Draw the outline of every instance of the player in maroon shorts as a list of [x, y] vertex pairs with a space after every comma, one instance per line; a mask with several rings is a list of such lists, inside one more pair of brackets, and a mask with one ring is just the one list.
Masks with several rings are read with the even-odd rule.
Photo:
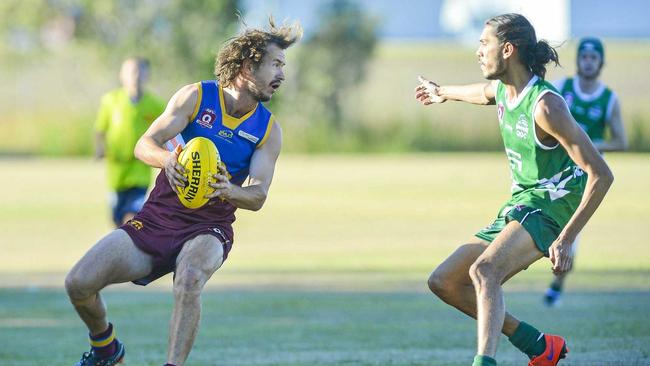
[[[300, 39], [302, 31], [299, 25], [276, 27], [271, 19], [269, 29], [265, 31], [250, 29], [230, 41], [218, 54], [215, 70], [216, 79], [183, 86], [170, 100], [165, 111], [139, 140], [135, 149], [136, 157], [151, 166], [162, 169], [152, 193], [141, 211], [132, 220], [110, 233], [93, 246], [71, 270], [66, 279], [65, 286], [71, 302], [89, 330], [91, 350], [83, 355], [77, 366], [108, 366], [120, 363], [124, 356], [124, 345], [116, 339], [113, 325], [107, 321], [106, 307], [99, 292], [108, 285], [130, 281], [144, 285], [169, 272], [174, 272], [173, 290], [175, 302], [169, 330], [167, 365], [184, 365], [196, 337], [200, 316], [200, 294], [206, 282], [225, 260], [233, 242], [232, 222], [236, 208], [258, 211], [265, 202], [281, 147], [281, 128], [261, 102], [268, 101], [284, 80], [283, 68], [285, 64], [284, 50]], [[177, 187], [185, 184], [184, 168], [176, 161], [182, 144], [197, 136], [209, 138], [215, 143], [223, 163], [212, 184], [215, 192], [206, 196], [211, 200], [199, 209], [188, 209], [181, 204], [176, 194]]]

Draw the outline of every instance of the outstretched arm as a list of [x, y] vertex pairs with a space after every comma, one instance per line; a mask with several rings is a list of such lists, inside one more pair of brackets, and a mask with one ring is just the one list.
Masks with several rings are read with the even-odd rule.
[[440, 86], [434, 82], [428, 80], [419, 75], [418, 80], [420, 83], [415, 90], [415, 98], [425, 106], [436, 103], [443, 103], [448, 100], [461, 101], [481, 105], [489, 105], [495, 103], [495, 82], [481, 83], [456, 86], [452, 85], [446, 86]]
[[229, 202], [238, 208], [256, 211], [261, 209], [267, 197], [274, 173], [275, 165], [281, 149], [282, 141], [282, 133], [280, 127], [276, 120], [271, 128], [271, 132], [265, 144], [257, 149], [252, 155], [251, 160], [249, 174], [249, 181], [247, 186], [243, 187], [233, 184], [229, 181], [227, 172], [222, 164], [220, 167], [220, 173], [214, 175], [216, 182], [210, 184], [216, 191], [205, 196], [209, 198], [219, 197]]
[[613, 182], [614, 177], [609, 168], [584, 131], [580, 128], [571, 115], [563, 99], [559, 96], [548, 92], [542, 98], [536, 107], [534, 115], [536, 123], [543, 131], [557, 140], [567, 152], [573, 161], [583, 170], [587, 173], [587, 182], [580, 204], [571, 218], [549, 249], [550, 258], [553, 263], [553, 272], [560, 273], [570, 270], [573, 261], [571, 247], [576, 237], [596, 210]]
[[607, 122], [610, 130], [610, 139], [606, 141], [594, 141], [594, 144], [598, 150], [602, 152], [609, 151], [622, 151], [627, 149], [628, 143], [621, 115], [621, 109], [618, 100], [615, 100], [612, 108], [612, 112], [610, 118]]

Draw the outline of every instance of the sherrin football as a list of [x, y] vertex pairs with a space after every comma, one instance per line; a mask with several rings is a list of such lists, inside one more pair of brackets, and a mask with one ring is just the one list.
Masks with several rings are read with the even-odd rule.
[[180, 154], [177, 161], [186, 169], [187, 182], [185, 187], [179, 187], [179, 192], [177, 194], [181, 203], [186, 207], [192, 209], [196, 209], [201, 207], [206, 204], [209, 200], [203, 196], [213, 193], [214, 189], [208, 185], [213, 179], [212, 175], [217, 173], [217, 167], [220, 160], [220, 156], [216, 147], [212, 141], [203, 137], [197, 137], [190, 140]]

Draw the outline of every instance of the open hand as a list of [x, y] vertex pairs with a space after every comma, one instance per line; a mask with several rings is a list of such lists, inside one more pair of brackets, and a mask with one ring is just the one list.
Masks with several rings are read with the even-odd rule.
[[416, 87], [415, 92], [415, 98], [419, 101], [424, 105], [428, 105], [436, 103], [443, 103], [447, 100], [438, 94], [439, 85], [432, 81], [427, 80], [422, 76], [418, 76], [418, 80], [420, 84]]

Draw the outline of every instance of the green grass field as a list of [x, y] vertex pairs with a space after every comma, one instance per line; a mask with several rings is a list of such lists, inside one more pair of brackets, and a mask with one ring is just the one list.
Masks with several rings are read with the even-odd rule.
[[[236, 223], [236, 243], [227, 263], [211, 280], [204, 296], [202, 328], [187, 365], [468, 365], [475, 351], [475, 323], [430, 295], [424, 284], [429, 272], [453, 250], [491, 220], [500, 204], [507, 198], [509, 184], [505, 158], [500, 154], [466, 154], [357, 156], [282, 156], [266, 207], [258, 213], [241, 212]], [[5, 193], [0, 199], [0, 252], [4, 261], [0, 273], [0, 365], [73, 365], [87, 346], [84, 328], [67, 301], [62, 285], [64, 274], [94, 241], [110, 230], [102, 163], [81, 159], [1, 159], [0, 167], [4, 172], [0, 185]], [[546, 331], [569, 337], [571, 357], [560, 365], [650, 365], [650, 321], [647, 316], [650, 305], [650, 250], [641, 234], [650, 217], [646, 187], [650, 177], [650, 155], [613, 154], [606, 156], [617, 178], [605, 202], [584, 231], [574, 274], [568, 279], [568, 294], [562, 307], [548, 310], [541, 305], [541, 292], [550, 279], [549, 262], [543, 259], [506, 284], [506, 304], [513, 313]], [[127, 347], [127, 365], [160, 365], [165, 361], [167, 325], [172, 305], [169, 276], [144, 289], [133, 285], [118, 285], [106, 291], [110, 317]], [[503, 337], [498, 356], [501, 365], [522, 365], [527, 361]]]

